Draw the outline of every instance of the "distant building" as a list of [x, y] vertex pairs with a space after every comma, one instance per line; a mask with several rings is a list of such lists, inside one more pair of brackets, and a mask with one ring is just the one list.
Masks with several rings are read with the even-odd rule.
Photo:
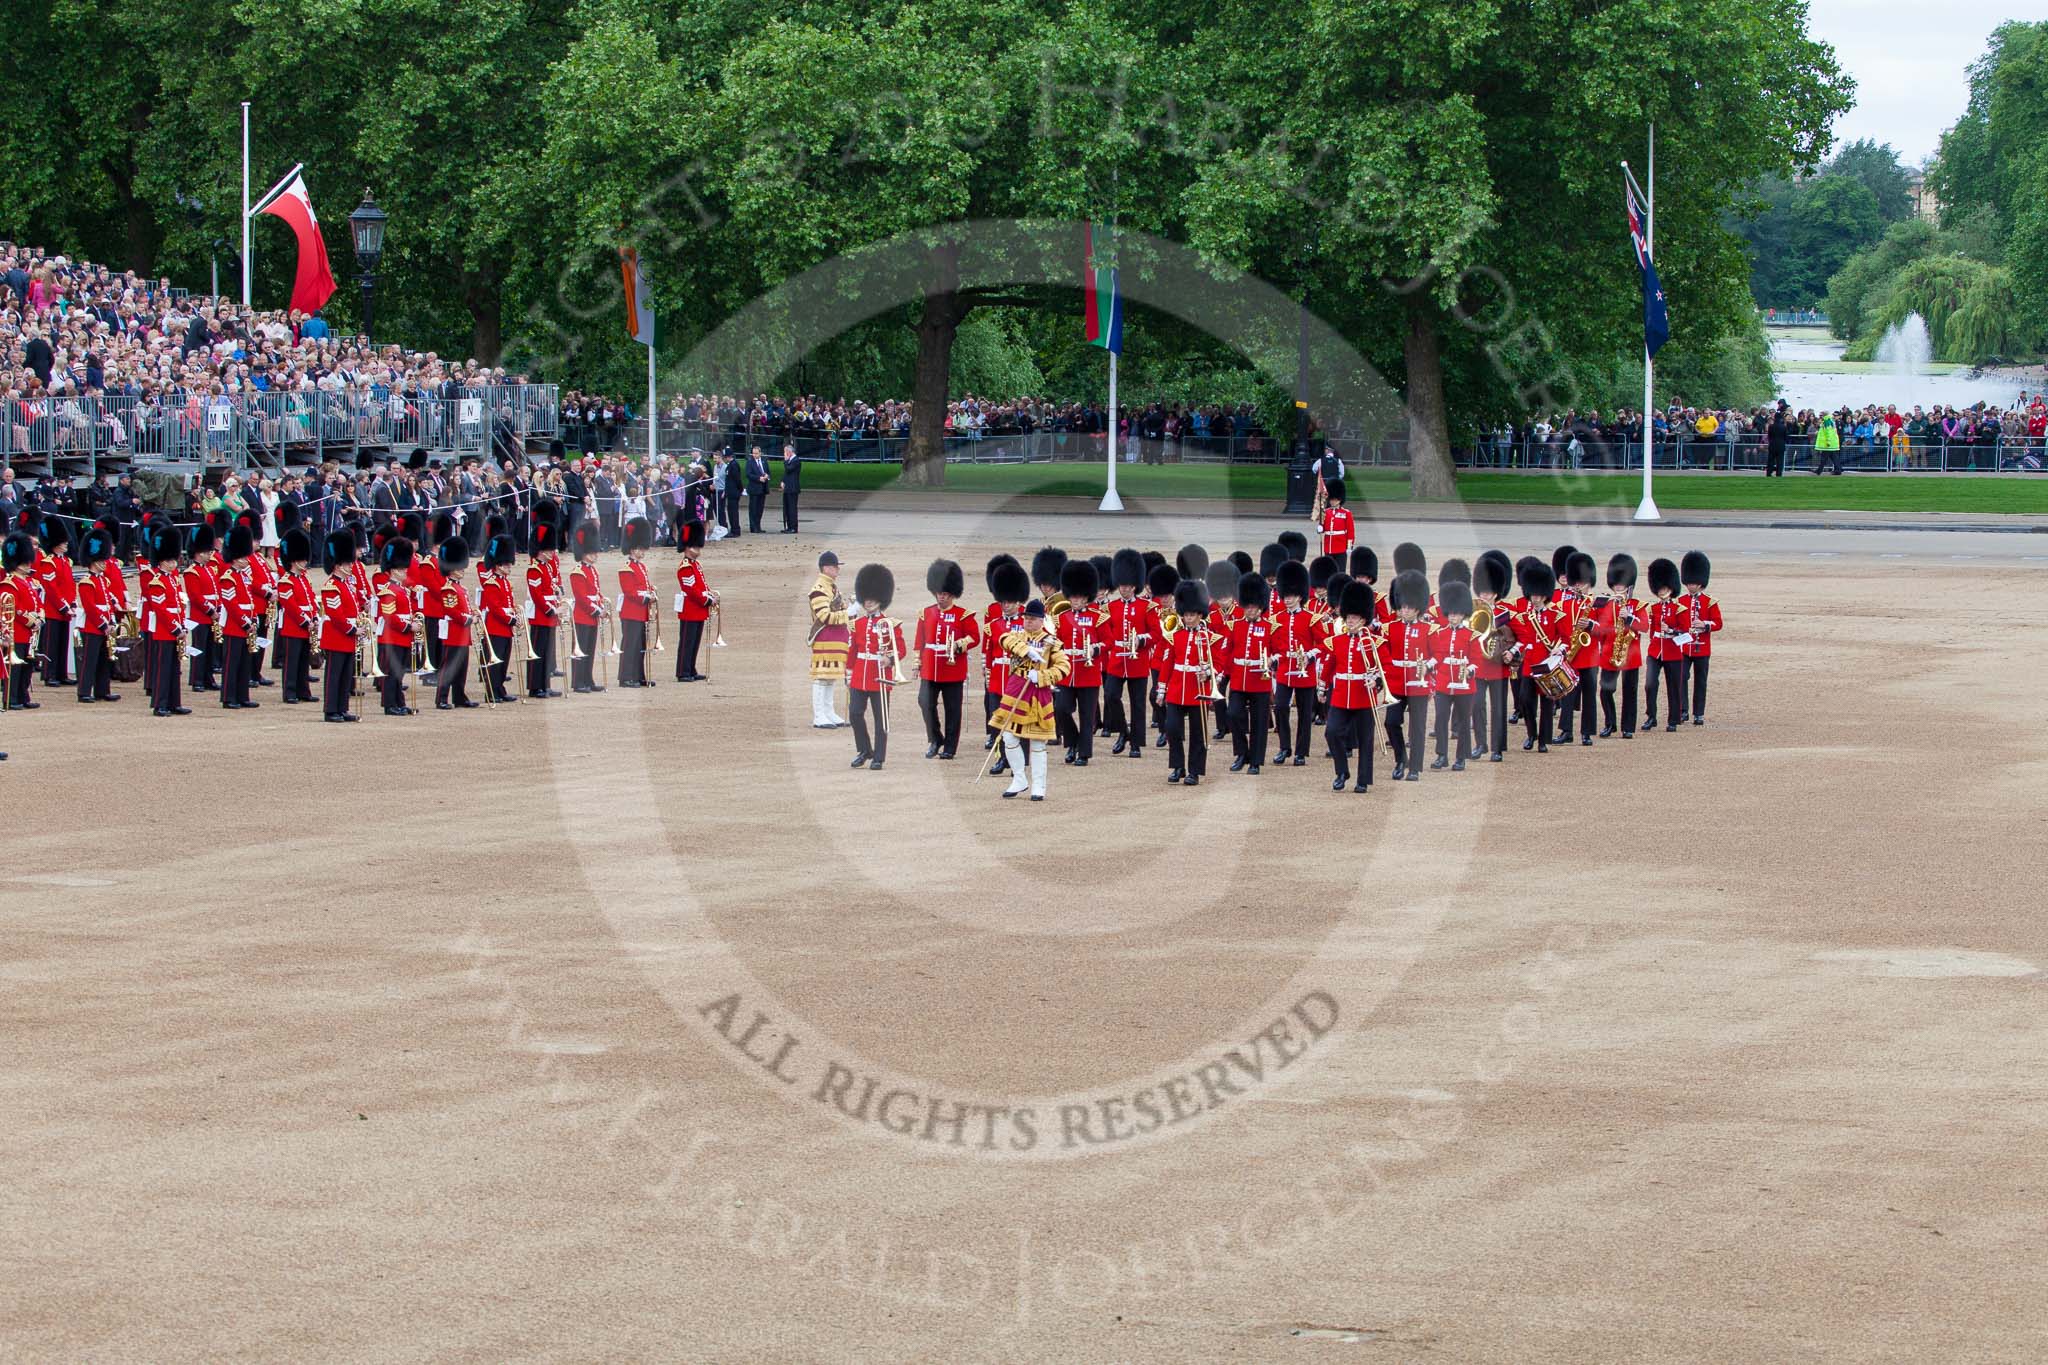
[[1939, 205], [1935, 192], [1928, 183], [1923, 169], [1907, 168], [1908, 187], [1912, 198], [1915, 217], [1933, 223], [1938, 219]]

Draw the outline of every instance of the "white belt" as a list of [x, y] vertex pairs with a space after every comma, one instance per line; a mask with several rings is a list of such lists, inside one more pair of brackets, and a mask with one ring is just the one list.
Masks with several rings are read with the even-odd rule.
[[853, 656], [863, 660], [875, 662], [879, 662], [881, 656], [877, 653], [859, 653]]
[[1364, 682], [1369, 681], [1375, 676], [1371, 674], [1360, 674], [1340, 673], [1332, 680], [1339, 681]]

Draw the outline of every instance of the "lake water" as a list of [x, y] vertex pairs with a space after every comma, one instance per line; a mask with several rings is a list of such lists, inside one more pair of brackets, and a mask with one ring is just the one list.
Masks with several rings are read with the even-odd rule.
[[2016, 375], [1971, 375], [1967, 369], [1903, 378], [1876, 364], [1851, 372], [1801, 370], [1802, 362], [1840, 363], [1847, 343], [1828, 337], [1773, 335], [1769, 344], [1779, 395], [1795, 410], [1819, 410], [1875, 404], [1901, 407], [1943, 405], [1965, 406], [1979, 402], [2010, 404], [2028, 384]]

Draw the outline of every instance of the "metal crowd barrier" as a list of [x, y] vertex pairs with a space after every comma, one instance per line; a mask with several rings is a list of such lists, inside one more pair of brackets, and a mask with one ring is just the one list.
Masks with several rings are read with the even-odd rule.
[[554, 384], [476, 387], [454, 398], [291, 391], [212, 397], [195, 393], [148, 401], [135, 397], [9, 399], [0, 404], [0, 443], [17, 474], [44, 477], [92, 477], [147, 468], [248, 471], [317, 464], [330, 460], [353, 464], [360, 456], [403, 459], [417, 447], [442, 460], [522, 453], [530, 439], [551, 439], [559, 428], [559, 402]]

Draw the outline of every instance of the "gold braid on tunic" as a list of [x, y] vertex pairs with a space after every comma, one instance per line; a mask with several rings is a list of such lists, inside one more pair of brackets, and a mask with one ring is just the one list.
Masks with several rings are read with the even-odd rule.
[[810, 676], [815, 680], [836, 680], [844, 676], [850, 645], [849, 615], [835, 580], [821, 573], [809, 593], [808, 602], [812, 623]]

